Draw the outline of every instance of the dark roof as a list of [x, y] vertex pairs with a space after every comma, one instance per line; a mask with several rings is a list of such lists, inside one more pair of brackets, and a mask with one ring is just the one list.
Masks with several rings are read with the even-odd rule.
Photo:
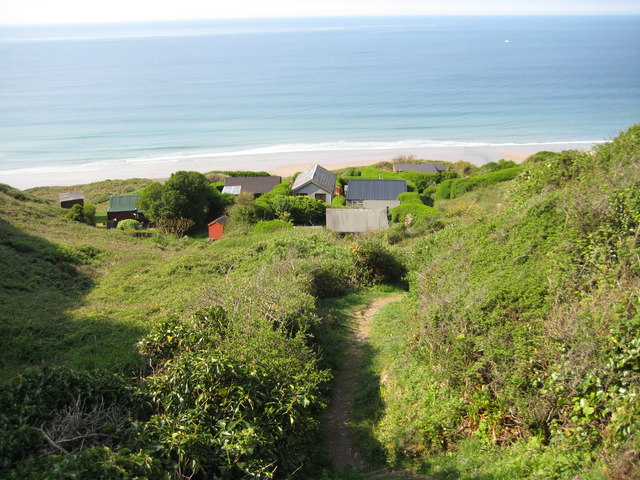
[[240, 186], [243, 193], [247, 192], [255, 194], [262, 194], [270, 191], [281, 182], [281, 176], [254, 176], [252, 177], [227, 177], [225, 180], [225, 187]]
[[107, 212], [124, 212], [137, 211], [137, 202], [141, 195], [137, 194], [138, 195], [111, 195], [109, 205]]
[[207, 225], [213, 225], [211, 224], [217, 223], [225, 226], [228, 220], [228, 216], [227, 215], [223, 215], [208, 223], [210, 224]]
[[64, 202], [76, 200], [84, 200], [84, 196], [82, 191], [72, 191], [74, 192], [69, 192], [63, 193], [58, 195], [59, 199], [60, 202]]
[[401, 193], [407, 192], [407, 184], [405, 180], [377, 180], [351, 179], [348, 184], [346, 199], [349, 200], [396, 200]]
[[394, 167], [396, 172], [400, 172], [409, 171], [423, 173], [437, 173], [442, 172], [447, 170], [447, 166], [442, 163], [432, 163], [428, 164], [395, 164]]
[[336, 175], [317, 164], [311, 168], [299, 174], [291, 188], [295, 191], [296, 190], [301, 188], [310, 183], [313, 183], [331, 193], [333, 193], [336, 182]]

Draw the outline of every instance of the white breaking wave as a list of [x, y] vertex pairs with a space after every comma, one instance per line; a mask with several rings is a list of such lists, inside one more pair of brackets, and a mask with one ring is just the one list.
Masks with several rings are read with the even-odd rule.
[[[342, 152], [366, 152], [385, 151], [392, 156], [397, 153], [411, 154], [411, 150], [434, 149], [475, 149], [516, 147], [527, 147], [538, 146], [542, 151], [546, 147], [562, 145], [567, 147], [576, 146], [588, 147], [595, 144], [605, 143], [601, 140], [590, 140], [539, 142], [500, 143], [445, 141], [415, 140], [404, 140], [385, 142], [331, 142], [307, 144], [303, 143], [281, 144], [257, 147], [241, 150], [194, 153], [177, 152], [169, 155], [147, 156], [91, 161], [79, 164], [64, 164], [33, 166], [21, 168], [0, 170], [0, 175], [14, 175], [60, 173], [78, 173], [109, 169], [119, 170], [132, 166], [156, 165], [155, 166], [206, 160], [223, 160], [229, 158], [271, 156], [281, 154], [327, 153], [334, 152], [338, 155]], [[238, 165], [233, 169], [242, 169], [242, 165]], [[300, 157], [300, 162], [305, 161], [305, 157]]]

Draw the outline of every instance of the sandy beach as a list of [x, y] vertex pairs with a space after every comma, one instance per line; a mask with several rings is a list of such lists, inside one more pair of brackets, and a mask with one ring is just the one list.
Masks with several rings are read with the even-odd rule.
[[84, 184], [108, 179], [145, 178], [166, 178], [176, 171], [189, 170], [204, 172], [215, 170], [264, 170], [276, 175], [287, 176], [317, 163], [329, 169], [371, 164], [381, 161], [389, 161], [400, 155], [412, 155], [416, 158], [433, 160], [456, 161], [463, 160], [478, 165], [502, 159], [521, 161], [530, 155], [542, 150], [559, 151], [572, 149], [587, 150], [592, 149], [593, 143], [564, 143], [509, 144], [485, 146], [442, 146], [395, 149], [348, 150], [269, 153], [223, 156], [219, 154], [189, 156], [178, 159], [135, 159], [100, 161], [80, 165], [18, 169], [0, 171], [0, 183], [8, 184], [16, 188], [23, 189], [39, 186], [66, 186]]

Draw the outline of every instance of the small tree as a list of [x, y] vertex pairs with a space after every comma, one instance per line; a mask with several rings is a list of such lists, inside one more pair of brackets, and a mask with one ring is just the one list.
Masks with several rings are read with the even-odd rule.
[[171, 175], [164, 185], [157, 183], [150, 184], [143, 191], [138, 204], [149, 220], [156, 223], [161, 220], [186, 218], [192, 220], [194, 225], [198, 224], [204, 226], [207, 219], [222, 211], [223, 200], [219, 191], [211, 185], [205, 176], [199, 172], [187, 171], [180, 171]]
[[76, 204], [65, 214], [65, 218], [87, 224], [95, 227], [95, 214], [96, 210], [95, 206], [88, 204], [83, 206], [83, 205]]

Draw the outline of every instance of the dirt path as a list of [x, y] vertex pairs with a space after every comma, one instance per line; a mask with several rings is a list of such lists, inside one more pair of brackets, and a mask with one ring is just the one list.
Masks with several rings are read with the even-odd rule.
[[367, 468], [367, 462], [351, 440], [349, 432], [350, 426], [349, 414], [351, 410], [355, 391], [358, 368], [362, 360], [362, 346], [367, 340], [371, 326], [371, 320], [382, 307], [400, 299], [401, 295], [376, 299], [369, 306], [362, 310], [354, 313], [353, 327], [348, 338], [348, 345], [343, 366], [336, 376], [331, 402], [326, 412], [325, 423], [325, 431], [328, 447], [328, 453], [334, 467], [338, 471], [351, 467], [360, 468]]

